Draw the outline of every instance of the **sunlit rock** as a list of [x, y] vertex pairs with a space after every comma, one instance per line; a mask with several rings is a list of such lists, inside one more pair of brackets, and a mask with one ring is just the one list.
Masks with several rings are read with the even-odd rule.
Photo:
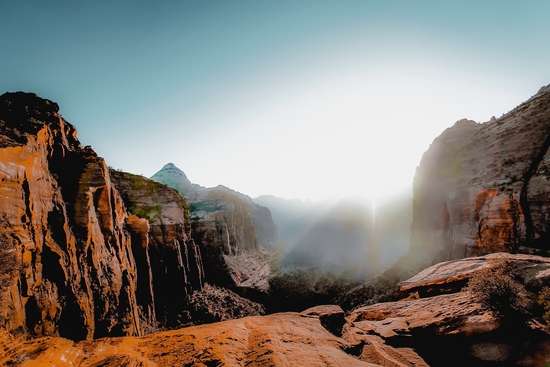
[[496, 252], [518, 252], [548, 254], [550, 235], [550, 136], [550, 92], [546, 86], [534, 96], [501, 117], [482, 124], [467, 120], [462, 120], [446, 130], [435, 140], [424, 155], [415, 175], [413, 217], [410, 255], [419, 258], [454, 259]]

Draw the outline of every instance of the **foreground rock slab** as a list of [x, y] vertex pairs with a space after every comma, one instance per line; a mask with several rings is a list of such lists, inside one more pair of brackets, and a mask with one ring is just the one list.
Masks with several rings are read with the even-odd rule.
[[143, 337], [104, 338], [92, 341], [73, 342], [63, 338], [44, 338], [22, 343], [17, 342], [0, 333], [0, 360], [0, 365], [35, 366], [138, 366], [336, 366], [427, 366], [420, 357], [409, 348], [392, 348], [385, 345], [382, 339], [374, 337], [365, 343], [355, 345], [333, 335], [321, 326], [319, 319], [301, 316], [295, 313], [284, 313], [261, 317], [251, 317], [153, 334]]
[[418, 292], [424, 295], [451, 292], [458, 292], [466, 284], [468, 279], [477, 275], [482, 269], [494, 267], [501, 260], [507, 261], [515, 273], [521, 276], [523, 284], [529, 289], [539, 290], [542, 285], [550, 283], [550, 258], [531, 255], [500, 253], [496, 253], [483, 256], [467, 258], [439, 263], [425, 269], [413, 277], [400, 283], [398, 289], [403, 292]]

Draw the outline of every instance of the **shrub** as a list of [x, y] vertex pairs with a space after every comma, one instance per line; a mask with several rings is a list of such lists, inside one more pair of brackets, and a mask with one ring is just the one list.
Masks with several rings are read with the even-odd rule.
[[[19, 260], [15, 252], [15, 248], [14, 239], [5, 233], [1, 233], [0, 236], [0, 292], [4, 291], [8, 287], [11, 285], [13, 278], [14, 274], [20, 270], [21, 265]], [[0, 222], [0, 226], [6, 224]]]
[[202, 290], [193, 292], [188, 299], [188, 314], [186, 315], [190, 323], [194, 325], [222, 321], [250, 316], [255, 316], [264, 314], [265, 310], [263, 306], [240, 296], [230, 290], [212, 285], [205, 284]]
[[547, 328], [550, 328], [550, 288], [546, 286], [541, 289], [541, 290], [538, 294], [538, 304], [543, 307], [544, 311], [544, 313], [542, 316], [543, 320], [546, 322]]
[[466, 290], [471, 292], [479, 303], [501, 317], [509, 317], [527, 314], [531, 303], [526, 290], [524, 286], [514, 279], [513, 267], [509, 260], [502, 258], [488, 260], [490, 265], [476, 273], [474, 277], [470, 278]]

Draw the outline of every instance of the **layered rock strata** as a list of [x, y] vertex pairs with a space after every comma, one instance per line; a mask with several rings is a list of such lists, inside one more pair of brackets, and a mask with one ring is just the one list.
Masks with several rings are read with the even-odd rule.
[[[116, 335], [142, 335], [158, 319], [170, 324], [177, 313], [172, 308], [171, 300], [178, 307], [190, 289], [199, 289], [203, 275], [199, 251], [189, 238], [189, 220], [185, 216], [185, 205], [176, 193], [167, 188], [153, 190], [150, 199], [140, 190], [129, 192], [129, 196], [137, 192], [133, 209], [141, 218], [128, 212], [123, 199], [113, 184], [107, 164], [89, 147], [82, 147], [77, 139], [74, 127], [63, 119], [56, 104], [32, 94], [19, 92], [0, 95], [0, 256], [12, 260], [0, 262], [7, 268], [0, 269], [0, 326], [15, 334], [37, 337], [55, 335], [77, 340]], [[155, 218], [144, 215], [154, 200]]]
[[534, 96], [503, 116], [481, 124], [468, 120], [461, 120], [437, 137], [424, 155], [415, 175], [413, 217], [410, 254], [418, 257], [444, 259], [454, 259], [496, 252], [518, 252], [548, 254], [550, 233], [550, 87], [544, 87]]
[[0, 324], [9, 330], [29, 333], [34, 336], [63, 335], [72, 339], [81, 339], [111, 335], [140, 335], [141, 330], [136, 299], [136, 267], [131, 248], [130, 234], [125, 229], [126, 212], [121, 198], [111, 183], [107, 166], [89, 147], [82, 148], [76, 137], [76, 130], [58, 114], [58, 105], [29, 93], [5, 93], [0, 98], [0, 213], [3, 222], [1, 239], [10, 244], [12, 253], [17, 256], [21, 264], [20, 270], [14, 273], [9, 286], [1, 295]]
[[533, 310], [529, 314], [508, 319], [503, 315], [497, 315], [478, 302], [474, 295], [464, 287], [470, 278], [479, 276], [486, 269], [500, 265], [502, 261], [506, 261], [512, 271], [526, 288], [529, 295], [534, 299], [543, 286], [550, 286], [550, 259], [531, 255], [515, 255], [504, 253], [497, 253], [485, 256], [451, 261], [437, 264], [424, 270], [410, 279], [400, 283], [399, 288], [402, 292], [415, 293], [412, 297], [396, 302], [381, 303], [356, 309], [347, 318], [343, 337], [350, 342], [362, 340], [364, 335], [376, 335], [390, 345], [399, 345], [411, 347], [430, 365], [447, 365], [451, 366], [470, 365], [520, 365], [535, 366], [543, 364], [550, 360], [550, 337], [538, 318], [529, 318], [541, 311]]
[[188, 207], [186, 201], [172, 188], [138, 175], [111, 170], [110, 175], [126, 206], [131, 214], [129, 222], [130, 226], [139, 237], [134, 242], [133, 252], [136, 259], [138, 272], [138, 304], [153, 305], [156, 319], [162, 326], [170, 328], [178, 326], [180, 314], [186, 306], [187, 297], [192, 291], [201, 289], [204, 276], [200, 250], [192, 238]]
[[234, 288], [239, 286], [252, 288], [263, 291], [266, 284], [265, 279], [269, 277], [271, 273], [269, 263], [273, 257], [269, 250], [275, 248], [278, 240], [277, 231], [269, 210], [255, 203], [247, 196], [221, 185], [214, 188], [206, 188], [192, 183], [183, 172], [170, 162], [154, 175], [151, 179], [167, 185], [177, 190], [189, 202], [190, 208], [193, 238], [201, 248], [204, 259], [204, 266], [208, 281], [223, 286]]

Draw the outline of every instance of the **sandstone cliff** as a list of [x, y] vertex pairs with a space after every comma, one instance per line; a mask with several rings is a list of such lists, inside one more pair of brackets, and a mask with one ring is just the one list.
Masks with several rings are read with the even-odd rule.
[[502, 251], [548, 254], [550, 233], [550, 87], [544, 87], [531, 98], [500, 118], [480, 124], [467, 120], [461, 120], [437, 137], [424, 155], [417, 170], [414, 182], [414, 199], [410, 254], [422, 258], [454, 259]]
[[154, 175], [151, 179], [167, 185], [179, 191], [189, 202], [194, 241], [202, 248], [205, 272], [209, 281], [216, 284], [229, 287], [242, 286], [263, 289], [267, 286], [265, 279], [270, 275], [269, 262], [273, 255], [269, 250], [275, 248], [278, 240], [276, 227], [272, 220], [270, 210], [255, 203], [251, 198], [221, 185], [214, 188], [207, 188], [191, 183], [183, 172], [170, 162]]
[[36, 336], [60, 334], [73, 339], [80, 339], [110, 335], [140, 335], [141, 331], [135, 294], [137, 283], [134, 258], [131, 249], [130, 234], [125, 229], [126, 212], [121, 199], [111, 182], [105, 162], [88, 147], [82, 148], [76, 137], [76, 130], [58, 114], [58, 105], [28, 93], [6, 93], [0, 97], [0, 215], [3, 221], [2, 238], [9, 243], [22, 264], [20, 271], [14, 273], [8, 288], [1, 296], [0, 324], [9, 330], [29, 333]]
[[[2, 263], [14, 268], [0, 270], [2, 288], [0, 292], [0, 326], [11, 332], [35, 337], [57, 335], [76, 340], [115, 335], [142, 335], [151, 323], [157, 318], [170, 324], [174, 314], [172, 299], [177, 306], [190, 289], [200, 289], [202, 277], [199, 249], [189, 239], [189, 222], [185, 217], [185, 206], [180, 197], [168, 188], [159, 188], [155, 182], [148, 199], [143, 190], [125, 190], [137, 214], [147, 213], [154, 202], [153, 212], [159, 217], [140, 218], [126, 211], [123, 199], [111, 181], [111, 174], [104, 161], [89, 147], [82, 147], [76, 137], [76, 129], [59, 115], [58, 105], [33, 94], [18, 92], [0, 96], [0, 251], [2, 256], [14, 260]], [[127, 183], [125, 175], [119, 181], [124, 190]], [[167, 284], [167, 276], [175, 283], [172, 289]], [[139, 185], [142, 181], [137, 180], [131, 185]]]
[[178, 318], [186, 305], [187, 296], [194, 290], [201, 289], [204, 276], [200, 251], [192, 238], [187, 202], [174, 189], [138, 175], [111, 170], [110, 175], [126, 206], [131, 214], [128, 223], [138, 237], [132, 242], [140, 246], [134, 246], [133, 252], [137, 263], [138, 279], [138, 303], [153, 305], [156, 319], [161, 325], [169, 328], [178, 326], [180, 321]]

